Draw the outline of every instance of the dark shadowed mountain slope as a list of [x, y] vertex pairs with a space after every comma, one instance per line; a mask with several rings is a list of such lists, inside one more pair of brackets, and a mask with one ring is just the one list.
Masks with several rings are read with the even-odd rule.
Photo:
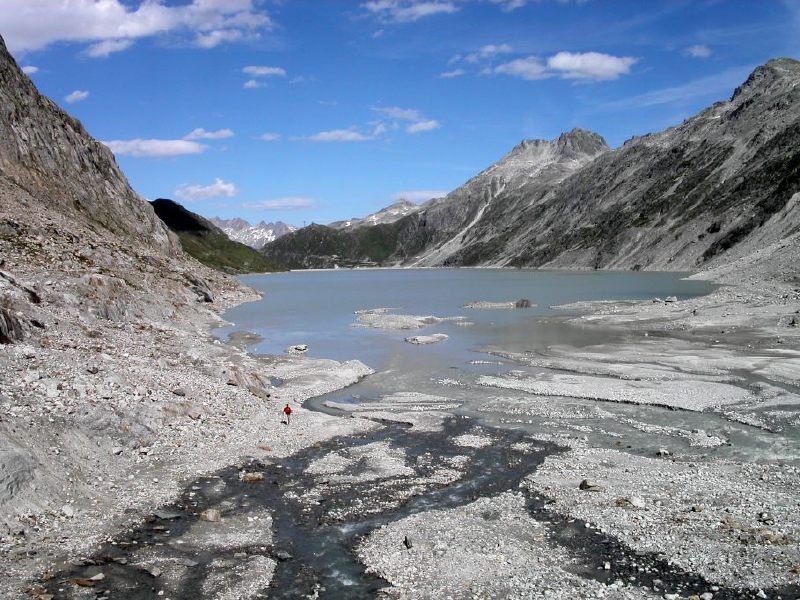
[[[385, 243], [395, 247], [383, 264], [431, 266], [448, 265], [490, 265], [583, 268], [694, 269], [722, 259], [735, 247], [737, 255], [764, 247], [798, 230], [800, 217], [797, 206], [800, 188], [800, 61], [778, 58], [756, 69], [728, 102], [717, 103], [681, 124], [660, 133], [634, 138], [615, 151], [607, 151], [598, 135], [576, 130], [551, 142], [524, 142], [500, 161], [440, 201], [395, 223]], [[288, 253], [292, 238], [284, 238], [279, 252]], [[279, 249], [267, 246], [267, 254]]]
[[208, 220], [188, 210], [179, 204], [169, 199], [157, 199], [151, 203], [157, 216], [179, 237], [182, 247], [187, 253], [208, 266], [231, 274], [274, 271], [273, 264], [261, 254], [249, 246], [229, 239], [223, 231]]
[[68, 115], [49, 99], [39, 94], [32, 82], [19, 68], [0, 38], [0, 177], [19, 187], [43, 205], [94, 227], [101, 226], [122, 237], [169, 252], [177, 250], [177, 243], [154, 213], [149, 204], [131, 189], [109, 149], [89, 136], [79, 121]]

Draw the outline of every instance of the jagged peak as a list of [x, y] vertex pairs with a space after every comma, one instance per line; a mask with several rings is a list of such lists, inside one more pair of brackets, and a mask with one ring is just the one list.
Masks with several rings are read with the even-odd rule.
[[787, 78], [793, 79], [800, 82], [800, 61], [787, 57], [770, 59], [769, 61], [753, 70], [745, 82], [735, 89], [731, 99], [734, 100], [746, 94], [752, 93], [769, 88], [773, 84]]
[[553, 140], [533, 139], [525, 139], [515, 146], [501, 161], [520, 157], [526, 154], [537, 154], [539, 150], [552, 155], [555, 150], [555, 156], [568, 159], [576, 158], [580, 155], [594, 156], [610, 149], [604, 138], [595, 132], [580, 128], [575, 128], [563, 133]]

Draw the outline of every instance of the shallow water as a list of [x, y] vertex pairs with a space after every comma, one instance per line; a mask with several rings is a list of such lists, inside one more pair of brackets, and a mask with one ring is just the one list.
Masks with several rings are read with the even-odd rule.
[[[570, 313], [552, 306], [588, 300], [637, 300], [676, 295], [680, 300], [709, 293], [716, 287], [708, 282], [684, 279], [685, 273], [507, 270], [495, 269], [414, 269], [410, 270], [361, 270], [311, 271], [244, 277], [244, 282], [264, 292], [264, 299], [234, 308], [224, 315], [234, 325], [216, 331], [220, 337], [247, 330], [262, 337], [250, 350], [261, 353], [281, 353], [289, 344], [308, 343], [310, 355], [340, 360], [359, 359], [377, 372], [354, 386], [308, 401], [307, 407], [340, 415], [339, 411], [325, 407], [326, 401], [366, 403], [396, 392], [411, 391], [446, 397], [462, 403], [455, 413], [475, 418], [487, 425], [526, 432], [531, 435], [583, 437], [590, 446], [618, 448], [651, 456], [656, 449], [711, 457], [747, 460], [796, 462], [800, 456], [800, 440], [793, 430], [782, 436], [732, 421], [718, 414], [667, 410], [663, 407], [630, 405], [555, 397], [548, 400], [559, 413], [575, 413], [575, 418], [546, 419], [516, 414], [501, 407], [486, 408], [487, 397], [529, 398], [525, 393], [478, 386], [475, 381], [482, 375], [500, 375], [513, 370], [528, 376], [547, 372], [486, 353], [490, 349], [519, 352], [544, 349], [552, 345], [582, 347], [606, 344], [632, 344], [643, 339], [644, 332], [620, 328], [585, 327], [558, 318]], [[464, 317], [474, 325], [464, 326], [449, 320], [417, 330], [391, 331], [356, 326], [356, 310], [390, 307], [398, 314]], [[687, 434], [698, 429], [729, 442], [712, 448], [694, 446], [675, 432], [641, 431], [646, 426], [678, 428]], [[526, 298], [537, 305], [528, 309], [462, 309], [463, 304], [474, 301], [506, 302]], [[445, 332], [450, 338], [434, 345], [418, 346], [404, 342], [405, 336]], [[581, 416], [599, 409], [605, 417], [589, 418]]]
[[[540, 322], [538, 317], [565, 314], [551, 306], [586, 300], [642, 299], [672, 296], [683, 299], [709, 293], [716, 287], [709, 282], [684, 279], [686, 273], [507, 270], [503, 269], [367, 269], [361, 270], [305, 271], [243, 277], [242, 281], [264, 293], [262, 300], [234, 307], [223, 316], [235, 325], [215, 331], [221, 338], [244, 329], [264, 338], [250, 349], [258, 353], [279, 354], [289, 345], [308, 343], [310, 356], [341, 360], [358, 359], [378, 371], [406, 361], [412, 369], [422, 355], [424, 364], [433, 360], [443, 366], [462, 363], [473, 348], [494, 345], [510, 350], [523, 350], [555, 343], [586, 344], [608, 340], [606, 336]], [[383, 331], [353, 326], [356, 320], [355, 310], [391, 307], [399, 314], [465, 317], [475, 325], [466, 328], [450, 321], [426, 328], [418, 333], [446, 333], [450, 340], [423, 349], [411, 347], [402, 340], [417, 331]], [[501, 309], [487, 310], [465, 309], [461, 305], [474, 301], [506, 302], [527, 298], [538, 306], [517, 310]]]

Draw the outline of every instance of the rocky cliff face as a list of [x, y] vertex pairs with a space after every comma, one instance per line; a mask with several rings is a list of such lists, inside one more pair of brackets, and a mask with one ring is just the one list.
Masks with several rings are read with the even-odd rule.
[[[535, 140], [522, 142], [500, 161], [428, 208], [399, 220], [389, 230], [384, 241], [393, 248], [381, 263], [411, 266], [481, 265], [586, 268], [691, 269], [710, 267], [767, 246], [795, 232], [800, 222], [800, 61], [778, 58], [756, 69], [728, 102], [717, 103], [680, 125], [660, 133], [634, 138], [612, 152], [598, 135], [577, 129], [550, 142]], [[264, 249], [277, 258], [293, 255], [292, 235]]]
[[101, 226], [116, 234], [169, 253], [178, 251], [179, 245], [155, 215], [150, 205], [133, 191], [116, 164], [113, 154], [107, 147], [91, 138], [79, 121], [68, 115], [49, 99], [40, 95], [28, 77], [22, 73], [0, 38], [0, 176], [23, 189], [40, 203], [72, 217]]
[[252, 225], [246, 220], [240, 218], [226, 219], [216, 217], [209, 219], [213, 224], [221, 229], [230, 239], [247, 245], [256, 249], [261, 249], [266, 244], [282, 236], [295, 231], [296, 227], [280, 221], [268, 223], [264, 221]]

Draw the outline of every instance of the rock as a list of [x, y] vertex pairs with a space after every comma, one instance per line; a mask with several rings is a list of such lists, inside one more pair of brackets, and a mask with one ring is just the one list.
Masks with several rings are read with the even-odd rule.
[[114, 446], [111, 451], [113, 455], [121, 455], [123, 452], [123, 447], [119, 446]]
[[285, 550], [279, 550], [275, 553], [275, 557], [280, 561], [284, 562], [290, 560], [294, 558], [292, 554]]
[[214, 296], [208, 283], [203, 279], [195, 275], [186, 272], [184, 275], [186, 279], [191, 285], [192, 291], [198, 295], [200, 301], [204, 302], [213, 303], [214, 301]]
[[27, 331], [26, 323], [18, 316], [13, 314], [5, 308], [0, 308], [0, 344], [8, 344], [23, 340], [25, 338]]
[[75, 516], [75, 512], [74, 508], [70, 505], [68, 504], [64, 504], [66, 505], [62, 506], [61, 511], [62, 515], [66, 517], [67, 518], [72, 518]]
[[713, 593], [709, 592], [705, 592], [699, 595], [700, 600], [712, 600], [713, 596]]
[[671, 453], [667, 450], [663, 448], [660, 448], [656, 453], [657, 456], [669, 456]]
[[100, 369], [97, 365], [89, 365], [86, 369], [87, 372], [91, 374], [95, 374], [99, 373]]
[[181, 397], [185, 397], [186, 396], [186, 392], [184, 389], [179, 387], [172, 390], [172, 393], [177, 396]]
[[524, 308], [529, 308], [531, 307], [531, 303], [529, 299], [522, 298], [524, 299], [520, 299], [515, 302], [515, 308], [519, 309]]
[[217, 509], [208, 509], [201, 512], [200, 515], [200, 519], [204, 521], [211, 522], [221, 522], [221, 512]]
[[579, 489], [586, 491], [603, 491], [602, 487], [584, 478], [579, 485]]
[[413, 546], [413, 541], [411, 537], [405, 535], [403, 543], [404, 545], [407, 549], [411, 549]]
[[434, 334], [432, 335], [425, 335], [413, 336], [405, 338], [405, 342], [417, 345], [424, 345], [436, 343], [449, 339], [446, 334]]
[[[176, 563], [185, 566], [189, 567], [193, 567], [197, 566], [200, 562], [187, 558], [180, 557], [182, 558], [176, 558]], [[152, 570], [151, 573], [152, 575]]]
[[665, 298], [664, 302], [667, 303], [674, 303], [678, 301], [677, 297], [675, 296], [669, 296]]
[[245, 483], [253, 483], [260, 482], [264, 480], [264, 474], [260, 472], [246, 472], [241, 475], [241, 480]]
[[652, 300], [653, 303], [657, 303], [659, 304], [663, 303], [663, 301], [662, 299], [658, 297], [654, 297]]
[[308, 350], [307, 344], [298, 344], [287, 347], [285, 350], [285, 353], [295, 355], [301, 354], [305, 354]]
[[678, 594], [674, 593], [665, 593], [663, 597], [664, 597], [664, 600], [677, 600], [681, 597]]
[[155, 510], [154, 515], [160, 519], [167, 520], [173, 520], [181, 518], [183, 515], [182, 513], [174, 510], [166, 509], [160, 509], [156, 511]]
[[638, 496], [631, 496], [629, 499], [630, 504], [635, 508], [642, 509], [646, 507], [646, 503], [644, 499]]

